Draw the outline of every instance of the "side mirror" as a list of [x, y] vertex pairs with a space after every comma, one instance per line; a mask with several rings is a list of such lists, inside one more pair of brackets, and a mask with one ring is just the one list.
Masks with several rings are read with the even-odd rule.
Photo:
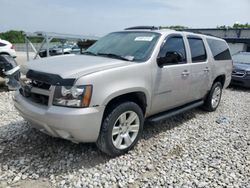
[[176, 63], [181, 62], [183, 61], [183, 57], [181, 53], [174, 51], [170, 51], [169, 53], [168, 51], [164, 57], [158, 57], [157, 59], [157, 63], [159, 67], [163, 67], [164, 65], [171, 64], [178, 64]]

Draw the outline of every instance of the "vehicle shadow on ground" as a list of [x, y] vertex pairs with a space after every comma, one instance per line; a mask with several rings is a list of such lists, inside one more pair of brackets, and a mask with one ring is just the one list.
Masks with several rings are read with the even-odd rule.
[[[9, 91], [8, 87], [6, 86], [0, 85], [0, 92], [5, 92]], [[0, 78], [1, 78], [1, 77], [0, 76]]]
[[243, 87], [234, 85], [230, 85], [226, 88], [229, 90], [234, 91], [249, 92], [250, 92], [250, 88]]
[[[8, 125], [0, 127], [1, 136], [0, 137], [0, 165], [3, 171], [14, 166], [14, 171], [32, 175], [34, 173], [38, 174], [41, 177], [48, 177], [53, 174], [56, 175], [62, 174], [85, 168], [85, 169], [92, 168], [96, 166], [107, 162], [112, 158], [99, 151], [95, 144], [76, 144], [69, 141], [58, 138], [54, 138], [32, 128], [23, 120], [22, 121], [14, 122]], [[184, 122], [195, 117], [195, 109], [186, 113], [170, 118], [166, 121], [153, 124], [145, 123], [142, 139], [147, 140], [173, 128], [179, 126]]]
[[201, 110], [198, 108], [196, 109], [194, 109], [187, 112], [182, 113], [178, 115], [168, 118], [165, 120], [159, 122], [153, 123], [145, 121], [147, 122], [145, 122], [143, 136], [142, 134], [143, 139], [149, 139], [161, 133], [161, 132], [165, 132], [174, 128], [177, 127], [181, 126], [182, 124], [191, 119], [196, 117], [196, 113], [203, 113], [205, 112]]
[[[20, 168], [13, 169], [16, 171], [30, 174], [35, 173], [41, 176], [47, 176], [49, 171], [51, 175], [52, 174], [59, 174], [80, 168], [90, 168], [102, 163], [104, 163], [111, 158], [101, 153], [94, 144], [76, 144], [69, 141], [58, 138], [54, 138], [43, 133], [33, 128], [29, 127], [25, 121], [20, 121], [4, 126], [0, 127], [1, 136], [0, 137], [0, 166], [9, 166], [3, 168], [9, 168], [12, 166]], [[8, 129], [7, 127], [13, 127]], [[40, 168], [40, 172], [38, 168]]]

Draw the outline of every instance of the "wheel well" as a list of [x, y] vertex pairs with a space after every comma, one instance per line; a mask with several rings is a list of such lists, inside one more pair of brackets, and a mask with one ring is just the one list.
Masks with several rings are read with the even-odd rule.
[[9, 55], [9, 56], [11, 55], [6, 52], [0, 52], [0, 55]]
[[104, 117], [114, 108], [115, 108], [117, 104], [128, 101], [134, 102], [142, 109], [143, 113], [144, 114], [145, 114], [147, 105], [146, 96], [143, 92], [131, 92], [133, 93], [129, 93], [118, 96], [109, 101], [107, 105], [106, 106], [104, 113]]
[[219, 82], [223, 85], [221, 86], [224, 87], [225, 79], [225, 75], [221, 75], [217, 77], [216, 78], [213, 83], [218, 82]]

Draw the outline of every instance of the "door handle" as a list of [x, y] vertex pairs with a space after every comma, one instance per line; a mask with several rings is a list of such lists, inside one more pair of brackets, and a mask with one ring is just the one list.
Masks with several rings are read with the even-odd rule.
[[209, 72], [211, 70], [207, 67], [204, 69], [202, 70], [205, 72]]
[[191, 73], [189, 71], [185, 70], [182, 72], [182, 76], [187, 76]]

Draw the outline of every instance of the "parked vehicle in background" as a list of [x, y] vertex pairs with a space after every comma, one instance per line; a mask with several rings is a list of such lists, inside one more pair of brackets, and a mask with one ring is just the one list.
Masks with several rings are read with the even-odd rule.
[[78, 45], [76, 44], [71, 47], [71, 52], [69, 53], [74, 54], [79, 54], [80, 53], [80, 49]]
[[240, 52], [232, 56], [233, 60], [233, 67], [231, 84], [250, 88], [250, 52]]
[[18, 82], [20, 77], [19, 67], [17, 63], [14, 58], [9, 55], [4, 54], [0, 54], [0, 77], [5, 79], [5, 83], [8, 87], [9, 90], [16, 90], [19, 86]]
[[[60, 55], [67, 54], [76, 54], [80, 53], [80, 49], [77, 44], [71, 45], [73, 44], [64, 44], [66, 45], [61, 45], [55, 46], [49, 49], [49, 52], [50, 56]], [[41, 57], [47, 57], [47, 51], [45, 50], [40, 50], [39, 55]]]
[[164, 120], [169, 117], [191, 109], [200, 106], [209, 111], [215, 111], [219, 105], [222, 93], [222, 89], [228, 86], [231, 80], [232, 66], [232, 60], [227, 43], [221, 39], [209, 36], [180, 31], [159, 29], [154, 27], [136, 27], [108, 34], [96, 42], [81, 55], [63, 56], [37, 60], [29, 63], [22, 70], [29, 80], [22, 83], [20, 90], [15, 93], [14, 100], [15, 106], [22, 116], [34, 127], [50, 135], [70, 140], [76, 142], [95, 142], [102, 151], [112, 156], [116, 156], [124, 153], [131, 149], [137, 142], [143, 130], [144, 119], [154, 122]]
[[76, 53], [80, 53], [80, 47], [79, 49], [78, 45], [74, 45], [69, 44], [65, 45], [61, 45], [57, 46], [53, 49], [52, 48], [51, 55], [56, 55], [69, 54]]
[[8, 55], [14, 58], [16, 57], [16, 55], [15, 46], [11, 43], [5, 40], [0, 39], [0, 54], [3, 54]]

